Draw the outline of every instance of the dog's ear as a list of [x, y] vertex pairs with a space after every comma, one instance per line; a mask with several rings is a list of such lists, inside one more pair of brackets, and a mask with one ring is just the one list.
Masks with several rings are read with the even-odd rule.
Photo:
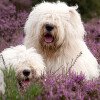
[[77, 10], [78, 8], [77, 4], [76, 6], [73, 6], [69, 7], [69, 10], [70, 22], [72, 26], [76, 31], [77, 29], [77, 34], [80, 33], [78, 34], [82, 36], [80, 37], [84, 37], [84, 33], [85, 35], [86, 33], [84, 29], [83, 23], [81, 19], [81, 17]]
[[78, 6], [71, 6], [70, 8], [69, 6], [69, 11], [70, 21], [71, 21], [77, 24], [78, 22], [81, 23], [82, 21], [81, 22], [81, 17], [77, 10], [78, 8]]
[[69, 6], [69, 11], [70, 21], [74, 22], [75, 24], [79, 23], [78, 24], [82, 22], [81, 19], [81, 17], [77, 10], [78, 6], [71, 6], [70, 8]]
[[74, 16], [78, 14], [77, 9], [78, 9], [78, 5], [74, 6], [69, 7], [69, 10], [70, 16]]

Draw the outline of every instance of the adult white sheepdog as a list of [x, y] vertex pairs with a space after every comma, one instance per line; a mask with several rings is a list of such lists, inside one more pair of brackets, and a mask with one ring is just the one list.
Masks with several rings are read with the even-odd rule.
[[[26, 49], [27, 48], [23, 45], [19, 45], [19, 46], [8, 48], [1, 52], [0, 55], [1, 55], [0, 60], [0, 68], [3, 69], [7, 68], [9, 70], [10, 67], [14, 69], [16, 73], [17, 81], [18, 79], [19, 88], [22, 89], [27, 88], [25, 87], [29, 86], [30, 83], [34, 81], [33, 80], [38, 78], [41, 77], [42, 74], [45, 74], [45, 65], [42, 58], [40, 54], [38, 54], [34, 48]], [[0, 84], [0, 88], [3, 88], [1, 89], [0, 90], [4, 95], [5, 90], [3, 89], [5, 89], [4, 86], [5, 86], [4, 83], [3, 77], [4, 77], [2, 72], [0, 69], [0, 82], [3, 84]]]
[[[86, 32], [85, 32], [82, 21], [81, 20], [80, 14], [76, 11], [77, 7], [70, 7], [66, 5], [66, 4], [62, 2], [52, 3], [47, 2], [43, 2], [43, 3], [36, 5], [31, 12], [26, 22], [25, 27], [25, 31], [26, 35], [24, 43], [28, 48], [33, 47], [35, 47], [37, 50], [43, 57], [45, 61], [47, 69], [46, 71], [48, 72], [57, 73], [61, 73], [67, 70], [71, 67], [72, 70], [79, 74], [81, 72], [85, 74], [88, 79], [90, 79], [94, 77], [99, 77], [98, 64], [95, 58], [87, 47], [84, 41], [84, 36]], [[82, 53], [80, 56], [80, 52]]]

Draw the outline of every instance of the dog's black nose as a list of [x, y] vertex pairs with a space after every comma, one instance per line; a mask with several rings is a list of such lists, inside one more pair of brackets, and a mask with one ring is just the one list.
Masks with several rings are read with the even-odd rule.
[[23, 70], [23, 75], [25, 76], [29, 76], [30, 75], [30, 71], [28, 70]]
[[50, 24], [46, 24], [45, 26], [46, 30], [50, 32], [51, 31], [54, 29], [54, 26]]

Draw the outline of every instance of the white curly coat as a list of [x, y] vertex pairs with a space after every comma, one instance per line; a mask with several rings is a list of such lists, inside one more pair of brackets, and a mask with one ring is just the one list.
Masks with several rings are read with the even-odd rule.
[[[23, 70], [30, 70], [30, 72], [33, 68], [36, 73], [36, 76], [33, 77], [38, 77], [42, 75], [43, 74], [45, 74], [45, 65], [43, 61], [43, 59], [40, 54], [38, 54], [34, 48], [26, 49], [27, 48], [23, 45], [19, 45], [15, 47], [11, 47], [4, 50], [0, 53], [0, 69], [3, 69], [1, 70], [0, 71], [0, 93], [1, 91], [4, 95], [5, 91], [4, 76], [2, 70], [5, 70], [6, 68], [9, 69], [10, 67], [14, 69], [16, 73], [16, 76], [20, 75], [21, 80], [23, 77], [24, 79]], [[29, 78], [32, 78], [32, 75], [30, 74]]]

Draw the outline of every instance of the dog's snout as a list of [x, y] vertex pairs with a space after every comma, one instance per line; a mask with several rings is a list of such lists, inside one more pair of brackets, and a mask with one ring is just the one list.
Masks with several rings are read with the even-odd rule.
[[25, 76], [29, 76], [30, 75], [30, 71], [28, 70], [23, 70], [23, 75]]
[[45, 26], [46, 30], [50, 32], [51, 31], [54, 29], [54, 26], [50, 24], [46, 24]]

